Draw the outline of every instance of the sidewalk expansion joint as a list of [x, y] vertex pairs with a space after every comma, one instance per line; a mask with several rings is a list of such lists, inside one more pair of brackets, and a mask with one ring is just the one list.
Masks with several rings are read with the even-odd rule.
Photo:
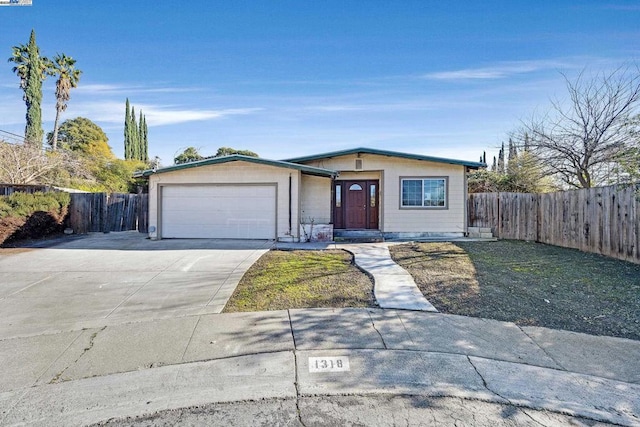
[[404, 323], [402, 317], [398, 311], [395, 312], [397, 318], [399, 319], [401, 324], [407, 335], [410, 339], [412, 344], [415, 345], [415, 342], [409, 330]]
[[51, 384], [58, 383], [63, 381], [62, 376], [71, 366], [75, 364], [89, 351], [93, 348], [97, 335], [101, 332], [105, 330], [108, 326], [105, 326], [100, 329], [96, 331], [90, 336], [88, 345], [84, 348], [79, 356], [71, 363], [64, 368], [51, 379], [48, 383]]
[[202, 316], [198, 316], [198, 319], [192, 331], [186, 346], [183, 352], [180, 360], [183, 362], [188, 349], [193, 339], [195, 332], [200, 321]]

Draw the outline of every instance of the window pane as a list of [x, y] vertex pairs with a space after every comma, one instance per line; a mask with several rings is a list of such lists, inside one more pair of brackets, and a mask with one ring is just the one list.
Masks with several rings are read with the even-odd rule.
[[445, 179], [424, 179], [424, 206], [429, 207], [445, 207]]
[[349, 190], [353, 191], [357, 191], [362, 190], [362, 187], [358, 184], [352, 184], [349, 188]]
[[370, 205], [371, 207], [375, 207], [376, 205], [376, 185], [374, 184], [370, 184]]
[[341, 206], [341, 190], [342, 186], [341, 184], [337, 184], [335, 188], [335, 206], [338, 208], [342, 207]]
[[402, 180], [402, 206], [422, 206], [422, 180]]

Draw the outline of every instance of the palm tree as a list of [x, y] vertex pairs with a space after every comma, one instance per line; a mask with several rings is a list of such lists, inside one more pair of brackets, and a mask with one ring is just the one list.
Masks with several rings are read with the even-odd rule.
[[57, 142], [60, 113], [66, 110], [68, 102], [70, 98], [70, 89], [77, 87], [82, 71], [75, 68], [76, 60], [64, 54], [57, 54], [50, 63], [50, 74], [59, 76], [56, 82], [56, 114], [52, 142], [51, 141], [54, 152], [57, 148]]
[[20, 89], [25, 90], [27, 85], [28, 68], [29, 60], [28, 49], [26, 45], [20, 44], [20, 45], [12, 47], [12, 55], [7, 61], [12, 62], [16, 65], [11, 69], [20, 79]]

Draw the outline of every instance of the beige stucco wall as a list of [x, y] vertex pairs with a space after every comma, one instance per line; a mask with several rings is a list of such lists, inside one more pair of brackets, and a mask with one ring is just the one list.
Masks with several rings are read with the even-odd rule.
[[[149, 233], [152, 238], [162, 237], [156, 233], [159, 231], [159, 221], [158, 212], [160, 203], [158, 196], [160, 186], [172, 184], [259, 184], [272, 183], [276, 185], [277, 208], [276, 213], [276, 235], [279, 240], [297, 240], [299, 236], [299, 201], [301, 173], [297, 170], [239, 161], [191, 168], [151, 175], [149, 179], [149, 227], [155, 227], [156, 231]], [[289, 227], [289, 175], [291, 178], [291, 231]], [[327, 178], [325, 181], [330, 182]]]
[[[339, 179], [380, 179], [380, 227], [383, 232], [396, 233], [461, 233], [466, 232], [466, 193], [465, 166], [368, 154], [361, 154], [362, 170], [356, 171], [355, 166], [357, 156], [354, 154], [305, 163], [311, 166], [320, 167], [340, 171]], [[446, 177], [448, 184], [448, 209], [436, 209], [420, 208], [414, 209], [400, 208], [400, 177]]]
[[311, 223], [312, 220], [314, 224], [328, 224], [331, 220], [331, 191], [332, 181], [331, 179], [307, 175], [302, 175], [302, 191], [300, 196], [301, 204], [301, 219], [303, 223]]

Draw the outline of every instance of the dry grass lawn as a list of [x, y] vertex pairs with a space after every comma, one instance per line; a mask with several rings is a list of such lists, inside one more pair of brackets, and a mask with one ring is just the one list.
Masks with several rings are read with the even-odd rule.
[[541, 326], [600, 335], [606, 335], [640, 340], [640, 265], [564, 248], [520, 241], [500, 241], [496, 242], [420, 243], [404, 244], [390, 247], [392, 258], [410, 272], [424, 295], [438, 310], [448, 313], [510, 321], [520, 325]]
[[274, 250], [266, 253], [246, 272], [226, 306], [224, 312], [262, 311], [299, 308], [340, 307], [376, 307], [372, 279], [356, 267], [351, 254], [340, 250], [314, 251], [284, 251]]

